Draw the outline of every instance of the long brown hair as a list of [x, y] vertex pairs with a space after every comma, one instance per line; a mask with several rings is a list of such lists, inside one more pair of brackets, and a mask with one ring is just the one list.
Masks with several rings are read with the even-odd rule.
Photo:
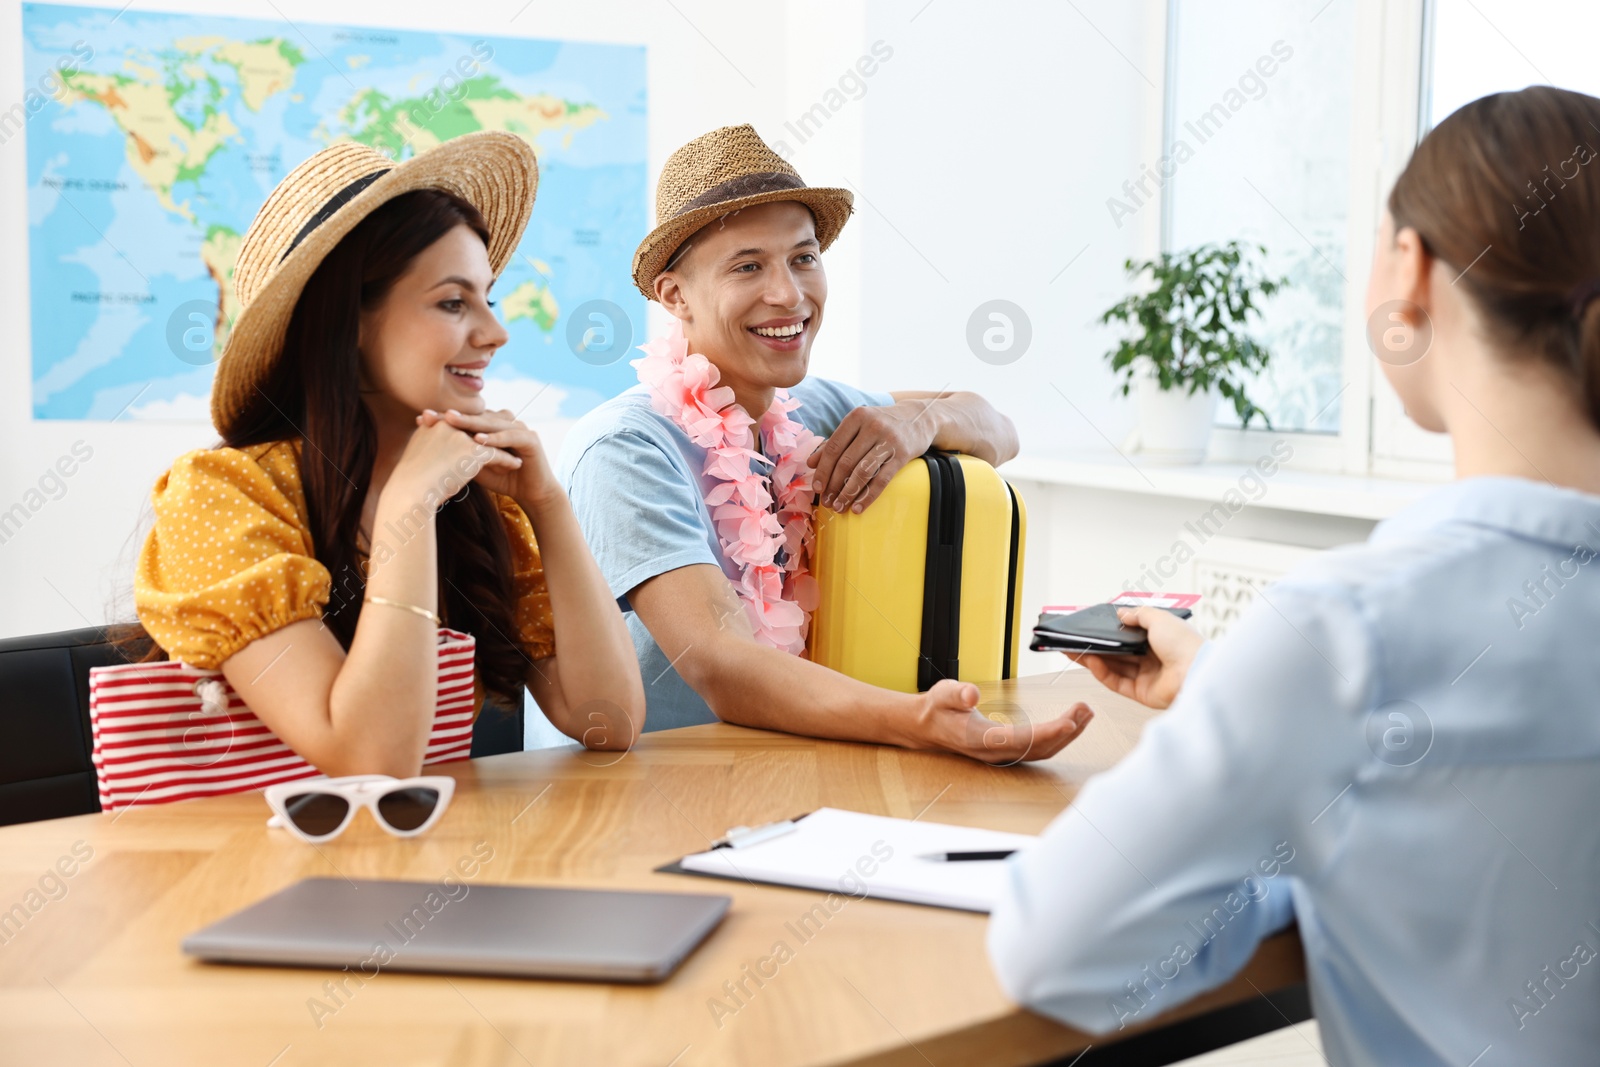
[[[362, 507], [369, 490], [376, 451], [376, 428], [360, 396], [359, 315], [379, 305], [416, 256], [457, 225], [466, 225], [488, 244], [490, 233], [480, 213], [470, 203], [440, 190], [419, 190], [397, 196], [365, 217], [324, 259], [305, 285], [288, 325], [282, 354], [269, 378], [224, 437], [219, 447], [241, 448], [277, 442], [301, 442], [299, 468], [315, 555], [332, 576], [332, 590], [322, 619], [344, 648], [350, 648], [362, 606], [367, 575], [356, 543]], [[512, 592], [513, 566], [509, 542], [493, 498], [474, 482], [437, 511], [438, 601], [448, 625], [475, 636], [477, 676], [489, 693], [517, 705], [530, 663], [518, 643]]]
[[1569, 376], [1581, 391], [1589, 418], [1600, 427], [1600, 99], [1545, 85], [1492, 95], [1470, 102], [1447, 117], [1421, 141], [1390, 194], [1388, 206], [1396, 228], [1414, 227], [1430, 253], [1452, 267], [1480, 313], [1492, 343], [1516, 357], [1541, 359]]

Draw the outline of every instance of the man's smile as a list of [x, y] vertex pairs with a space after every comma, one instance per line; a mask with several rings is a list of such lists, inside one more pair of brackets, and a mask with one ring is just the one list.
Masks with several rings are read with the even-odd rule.
[[809, 316], [791, 316], [783, 318], [768, 320], [754, 326], [747, 327], [747, 332], [754, 336], [763, 344], [780, 351], [791, 351], [798, 350], [804, 342], [809, 322]]

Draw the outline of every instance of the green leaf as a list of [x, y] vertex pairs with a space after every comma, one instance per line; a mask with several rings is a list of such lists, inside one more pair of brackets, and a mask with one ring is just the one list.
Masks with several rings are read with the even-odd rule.
[[1122, 376], [1122, 394], [1127, 396], [1138, 373], [1134, 364], [1146, 359], [1162, 389], [1184, 388], [1190, 395], [1215, 386], [1231, 400], [1244, 426], [1258, 416], [1270, 427], [1269, 415], [1248, 399], [1243, 381], [1246, 376], [1260, 373], [1270, 362], [1271, 352], [1246, 331], [1252, 314], [1258, 321], [1263, 314], [1262, 301], [1289, 286], [1289, 278], [1268, 278], [1256, 259], [1267, 255], [1264, 245], [1243, 246], [1237, 241], [1203, 245], [1181, 252], [1168, 251], [1149, 261], [1124, 260], [1124, 269], [1138, 290], [1100, 314], [1101, 325], [1122, 324], [1126, 333], [1115, 349], [1104, 354], [1112, 370]]

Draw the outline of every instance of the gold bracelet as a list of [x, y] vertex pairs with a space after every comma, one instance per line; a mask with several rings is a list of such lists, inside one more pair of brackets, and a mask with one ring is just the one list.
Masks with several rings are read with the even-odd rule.
[[364, 602], [401, 609], [431, 620], [435, 626], [442, 626], [442, 620], [440, 616], [431, 610], [418, 606], [370, 594], [364, 597]]

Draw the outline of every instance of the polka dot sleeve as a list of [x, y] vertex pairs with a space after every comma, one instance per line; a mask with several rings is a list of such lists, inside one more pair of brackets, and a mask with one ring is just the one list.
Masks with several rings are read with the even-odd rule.
[[313, 556], [296, 458], [290, 448], [265, 446], [244, 451], [224, 448], [196, 451], [180, 457], [151, 492], [156, 522], [140, 552], [135, 579], [135, 605], [141, 623], [170, 657], [203, 669], [215, 669], [249, 643], [296, 621], [319, 618], [330, 593], [330, 573]]
[[529, 519], [519, 506], [508, 497], [496, 495], [496, 500], [511, 548], [514, 574], [515, 612], [520, 642], [528, 657], [535, 660], [555, 655], [555, 639], [549, 594], [546, 586], [541, 555]]

